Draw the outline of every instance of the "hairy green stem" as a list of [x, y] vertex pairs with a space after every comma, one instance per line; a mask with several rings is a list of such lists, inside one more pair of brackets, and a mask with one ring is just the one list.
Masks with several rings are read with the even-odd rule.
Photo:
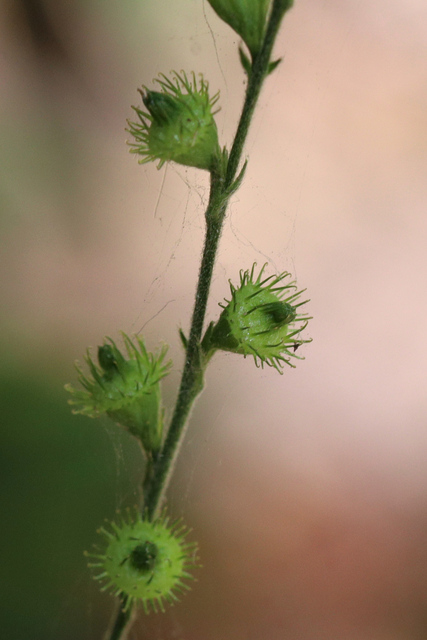
[[154, 476], [147, 493], [144, 505], [150, 518], [154, 518], [166, 491], [183, 438], [191, 409], [196, 398], [203, 388], [203, 374], [200, 349], [200, 343], [215, 260], [229, 197], [225, 193], [235, 179], [252, 118], [263, 83], [268, 71], [272, 50], [284, 11], [283, 0], [274, 2], [263, 45], [253, 64], [241, 115], [228, 161], [225, 181], [212, 174], [210, 199], [206, 216], [207, 223], [204, 249], [197, 288], [189, 339], [187, 344], [185, 364], [174, 412], [165, 443], [154, 471]]
[[104, 640], [125, 640], [132, 625], [136, 617], [136, 609], [129, 607], [125, 612], [124, 608], [125, 604], [125, 600], [120, 599], [118, 606], [118, 610], [113, 620], [104, 637]]
[[[203, 388], [204, 365], [201, 349], [201, 340], [213, 271], [226, 211], [232, 188], [241, 159], [249, 128], [263, 82], [268, 74], [273, 45], [284, 13], [292, 4], [292, 0], [274, 0], [262, 48], [253, 62], [241, 115], [227, 164], [225, 177], [220, 170], [211, 172], [210, 198], [206, 213], [206, 234], [196, 293], [191, 326], [186, 348], [186, 359], [173, 415], [164, 445], [155, 462], [150, 480], [144, 488], [144, 511], [150, 519], [154, 519], [160, 508], [170, 480], [188, 422], [189, 416], [195, 400]], [[120, 611], [111, 634], [105, 640], [126, 640], [133, 617], [133, 613], [130, 607], [127, 612]]]
[[[154, 518], [161, 505], [162, 497], [166, 490], [180, 446], [191, 409], [195, 399], [203, 387], [203, 366], [200, 345], [210, 287], [226, 206], [222, 204], [218, 210], [218, 204], [210, 205], [206, 213], [207, 223], [205, 241], [197, 288], [190, 333], [187, 345], [185, 364], [174, 412], [165, 442], [154, 470], [154, 476], [145, 497], [144, 507], [150, 518]], [[215, 195], [220, 183], [213, 178], [211, 186], [211, 193], [210, 204], [216, 201]]]
[[225, 187], [229, 187], [232, 183], [235, 177], [252, 118], [256, 105], [264, 80], [268, 73], [272, 50], [284, 13], [292, 4], [289, 0], [285, 0], [286, 7], [284, 7], [284, 0], [275, 0], [272, 9], [263, 44], [258, 54], [253, 62], [244, 103], [229, 158], [225, 183]]

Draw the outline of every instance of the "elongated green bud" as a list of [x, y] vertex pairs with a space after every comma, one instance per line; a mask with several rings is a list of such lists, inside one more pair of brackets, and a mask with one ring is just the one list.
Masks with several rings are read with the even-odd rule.
[[271, 3], [270, 0], [208, 0], [210, 4], [220, 18], [226, 22], [236, 33], [240, 35], [251, 53], [252, 59], [256, 56], [260, 49], [263, 41], [267, 19], [268, 10]]
[[109, 337], [98, 349], [98, 367], [93, 361], [88, 350], [86, 358], [92, 377], [86, 377], [80, 367], [76, 365], [80, 382], [85, 390], [78, 390], [67, 384], [66, 388], [73, 396], [68, 402], [75, 407], [72, 412], [93, 417], [97, 417], [105, 413], [113, 420], [126, 428], [139, 439], [147, 453], [156, 453], [160, 448], [162, 440], [163, 422], [163, 412], [161, 404], [160, 380], [167, 375], [171, 362], [163, 363], [167, 348], [163, 348], [157, 356], [147, 352], [143, 340], [137, 336], [133, 342], [127, 335], [123, 334], [127, 358], [123, 355], [114, 342]]
[[193, 72], [191, 81], [185, 73], [178, 74], [174, 71], [172, 81], [163, 75], [157, 81], [162, 91], [151, 91], [145, 87], [140, 91], [147, 113], [137, 107], [133, 108], [139, 118], [136, 123], [128, 121], [129, 131], [136, 141], [130, 144], [131, 152], [141, 156], [140, 163], [159, 160], [158, 168], [168, 161], [211, 171], [218, 163], [221, 156], [221, 152], [218, 141], [218, 134], [214, 116], [217, 111], [212, 110], [219, 97], [218, 93], [210, 98], [207, 84], [201, 75], [199, 81]]

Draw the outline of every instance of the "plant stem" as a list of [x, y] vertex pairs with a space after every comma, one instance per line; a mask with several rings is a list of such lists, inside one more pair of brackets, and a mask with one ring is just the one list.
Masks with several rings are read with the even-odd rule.
[[[151, 478], [145, 490], [144, 511], [150, 519], [154, 519], [162, 504], [188, 423], [188, 419], [195, 400], [203, 388], [204, 363], [200, 345], [213, 271], [224, 220], [231, 191], [241, 159], [250, 124], [264, 80], [268, 74], [273, 45], [284, 13], [292, 4], [291, 0], [274, 0], [262, 48], [253, 62], [241, 115], [227, 164], [225, 176], [220, 172], [212, 171], [209, 202], [206, 213], [206, 234], [195, 299], [190, 331], [186, 348], [186, 359], [173, 415], [164, 445], [154, 465]], [[130, 607], [127, 612], [120, 611], [118, 615], [111, 635], [105, 640], [126, 640], [132, 620], [132, 612]]]
[[267, 76], [273, 47], [284, 13], [292, 4], [288, 2], [284, 9], [284, 0], [275, 0], [273, 4], [269, 21], [267, 27], [263, 45], [253, 63], [241, 115], [233, 143], [228, 163], [225, 184], [226, 189], [231, 185], [235, 177], [252, 118], [261, 90], [265, 77]]
[[264, 80], [268, 73], [272, 50], [284, 13], [293, 4], [288, 0], [274, 0], [262, 48], [253, 63], [241, 115], [227, 164], [225, 180], [216, 172], [211, 172], [211, 186], [209, 202], [206, 214], [206, 231], [204, 248], [197, 287], [190, 332], [186, 352], [185, 364], [174, 412], [165, 443], [154, 470], [154, 475], [146, 494], [144, 507], [151, 519], [155, 517], [167, 488], [183, 437], [193, 403], [203, 388], [203, 367], [201, 362], [200, 343], [215, 260], [229, 198], [227, 192], [234, 182], [255, 108]]
[[[207, 221], [205, 241], [197, 288], [190, 332], [186, 352], [186, 358], [179, 391], [174, 412], [165, 442], [154, 471], [154, 476], [146, 495], [144, 506], [149, 518], [153, 519], [161, 505], [162, 499], [165, 492], [182, 442], [185, 429], [188, 423], [188, 417], [195, 399], [202, 390], [203, 386], [203, 366], [201, 361], [200, 344], [212, 276], [226, 208], [226, 203], [217, 211], [217, 205], [209, 205], [206, 214]], [[219, 182], [212, 178], [210, 204], [216, 200], [215, 195], [218, 188]]]
[[120, 599], [118, 606], [118, 610], [112, 625], [108, 629], [104, 638], [104, 640], [125, 640], [132, 625], [136, 617], [136, 609], [129, 607], [126, 611], [123, 609], [125, 602]]

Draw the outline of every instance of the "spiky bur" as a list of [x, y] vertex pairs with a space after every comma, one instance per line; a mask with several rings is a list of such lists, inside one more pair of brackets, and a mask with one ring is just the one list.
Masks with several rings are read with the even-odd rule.
[[135, 514], [128, 510], [118, 523], [112, 522], [109, 529], [102, 527], [99, 531], [106, 539], [105, 549], [85, 554], [90, 558], [89, 566], [97, 571], [95, 579], [103, 582], [102, 591], [108, 590], [115, 595], [124, 597], [126, 610], [134, 604], [142, 603], [145, 613], [163, 611], [165, 601], [172, 604], [179, 599], [178, 595], [190, 589], [184, 580], [193, 578], [189, 571], [198, 565], [197, 544], [185, 542], [188, 531], [180, 519], [170, 524], [165, 514], [153, 522], [146, 520], [135, 508]]
[[245, 356], [252, 355], [257, 366], [269, 365], [275, 368], [281, 373], [281, 368], [285, 363], [294, 368], [291, 358], [303, 359], [296, 354], [297, 347], [312, 340], [300, 338], [300, 334], [305, 328], [309, 319], [306, 314], [300, 314], [298, 309], [308, 301], [297, 302], [303, 291], [298, 291], [294, 281], [285, 282], [291, 275], [287, 272], [263, 278], [266, 263], [255, 278], [255, 263], [251, 269], [240, 273], [240, 285], [236, 288], [230, 281], [231, 300], [226, 300], [227, 305], [219, 304], [224, 309], [217, 323], [211, 324], [207, 331], [202, 344], [205, 354], [209, 358], [215, 350], [220, 349], [241, 354]]
[[139, 118], [137, 122], [128, 121], [128, 131], [136, 141], [131, 143], [131, 152], [141, 156], [140, 163], [158, 160], [158, 168], [168, 161], [211, 171], [221, 159], [217, 128], [214, 118], [216, 112], [212, 110], [219, 98], [219, 91], [211, 98], [209, 94], [209, 86], [201, 74], [198, 81], [194, 73], [188, 78], [186, 74], [173, 72], [172, 80], [161, 74], [159, 79], [154, 80], [160, 85], [160, 91], [152, 91], [145, 87], [139, 91], [147, 111], [146, 113], [137, 107], [132, 107]]
[[160, 381], [168, 372], [172, 362], [164, 362], [167, 347], [163, 347], [157, 355], [148, 352], [142, 339], [137, 336], [133, 340], [124, 333], [122, 335], [126, 351], [125, 358], [111, 338], [106, 338], [103, 345], [98, 348], [98, 366], [93, 362], [89, 349], [85, 358], [92, 376], [88, 378], [77, 363], [78, 378], [84, 389], [75, 389], [70, 383], [65, 387], [73, 396], [68, 402], [74, 406], [73, 413], [86, 415], [90, 417], [97, 417], [105, 413], [116, 422], [125, 427], [140, 440], [147, 453], [156, 453], [160, 448], [162, 440], [163, 420], [163, 412], [161, 401]]

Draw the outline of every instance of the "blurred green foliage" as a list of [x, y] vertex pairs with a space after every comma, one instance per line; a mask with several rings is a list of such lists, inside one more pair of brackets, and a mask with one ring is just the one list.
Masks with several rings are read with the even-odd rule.
[[2, 369], [0, 373], [1, 434], [2, 438], [0, 470], [2, 527], [2, 569], [1, 598], [2, 606], [1, 637], [10, 640], [63, 640], [94, 637], [98, 625], [104, 628], [111, 612], [111, 599], [98, 594], [96, 585], [91, 578], [82, 552], [96, 543], [96, 531], [105, 517], [111, 518], [122, 501], [131, 504], [141, 458], [138, 448], [131, 438], [112, 424], [72, 415], [59, 377], [35, 377], [34, 371], [22, 372]]

